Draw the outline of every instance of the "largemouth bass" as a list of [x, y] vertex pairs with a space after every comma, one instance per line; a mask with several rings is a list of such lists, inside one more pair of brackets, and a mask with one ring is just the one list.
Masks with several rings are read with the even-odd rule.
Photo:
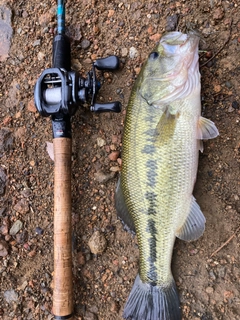
[[127, 109], [124, 129], [122, 159], [122, 170], [116, 193], [116, 208], [119, 216], [131, 229], [135, 230], [138, 240], [140, 256], [139, 263], [139, 272], [125, 306], [123, 317], [127, 319], [140, 320], [181, 320], [180, 304], [176, 287], [171, 270], [171, 261], [175, 237], [188, 241], [195, 240], [203, 234], [205, 227], [205, 218], [200, 208], [192, 194], [196, 178], [198, 163], [199, 150], [203, 151], [202, 140], [214, 138], [218, 135], [218, 131], [213, 122], [201, 116], [199, 59], [198, 54], [199, 38], [196, 33], [184, 34], [180, 32], [171, 32], [163, 36], [156, 48], [149, 56], [143, 67], [133, 88]]

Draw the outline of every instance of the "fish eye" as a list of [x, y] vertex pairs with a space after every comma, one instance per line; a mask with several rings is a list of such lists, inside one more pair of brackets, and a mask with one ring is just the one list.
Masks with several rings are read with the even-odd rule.
[[152, 52], [151, 54], [150, 52], [149, 58], [150, 60], [154, 60], [158, 58], [159, 56], [160, 55], [156, 52]]

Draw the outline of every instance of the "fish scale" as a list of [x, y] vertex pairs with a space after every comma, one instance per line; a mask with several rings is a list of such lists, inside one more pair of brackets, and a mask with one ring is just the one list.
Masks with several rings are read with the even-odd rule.
[[128, 105], [124, 128], [122, 159], [122, 169], [116, 192], [116, 208], [119, 216], [130, 228], [135, 230], [137, 236], [139, 249], [139, 274], [136, 279], [124, 310], [123, 318], [135, 320], [181, 320], [180, 305], [176, 287], [171, 270], [172, 252], [176, 236], [186, 241], [195, 240], [201, 236], [205, 227], [205, 219], [196, 201], [192, 194], [197, 172], [198, 154], [202, 147], [200, 140], [217, 137], [218, 132], [213, 122], [201, 117], [200, 90], [200, 74], [198, 68], [198, 37], [193, 34], [186, 35], [179, 32], [174, 32], [165, 35], [143, 66], [132, 91]]

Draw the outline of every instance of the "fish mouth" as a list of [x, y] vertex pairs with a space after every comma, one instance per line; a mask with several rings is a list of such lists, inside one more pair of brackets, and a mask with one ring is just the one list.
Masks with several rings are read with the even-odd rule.
[[165, 43], [173, 45], [180, 45], [185, 44], [188, 39], [188, 34], [185, 34], [181, 32], [177, 31], [173, 31], [165, 34], [160, 41], [160, 44], [165, 42]]

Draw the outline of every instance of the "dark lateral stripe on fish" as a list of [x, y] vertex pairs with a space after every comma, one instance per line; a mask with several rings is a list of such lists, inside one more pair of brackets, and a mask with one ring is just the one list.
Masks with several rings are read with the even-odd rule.
[[143, 149], [142, 148], [142, 153], [147, 154], [154, 154], [156, 151], [156, 147], [153, 145], [145, 145]]
[[154, 217], [157, 213], [158, 212], [156, 210], [157, 206], [156, 200], [157, 196], [158, 195], [153, 192], [147, 191], [149, 192], [146, 192], [145, 196], [149, 203], [148, 208], [147, 214], [150, 215], [154, 215]]
[[155, 187], [157, 182], [157, 168], [158, 170], [157, 161], [155, 160], [151, 160], [151, 159], [146, 162], [146, 166], [148, 170], [147, 171], [147, 185], [151, 187]]
[[147, 228], [146, 230], [149, 236], [148, 238], [148, 242], [150, 250], [150, 256], [148, 257], [149, 267], [147, 272], [147, 276], [149, 281], [151, 285], [156, 285], [157, 283], [158, 276], [157, 271], [155, 264], [157, 260], [157, 243], [156, 236], [157, 232], [156, 223], [153, 219], [149, 219], [148, 222]]

